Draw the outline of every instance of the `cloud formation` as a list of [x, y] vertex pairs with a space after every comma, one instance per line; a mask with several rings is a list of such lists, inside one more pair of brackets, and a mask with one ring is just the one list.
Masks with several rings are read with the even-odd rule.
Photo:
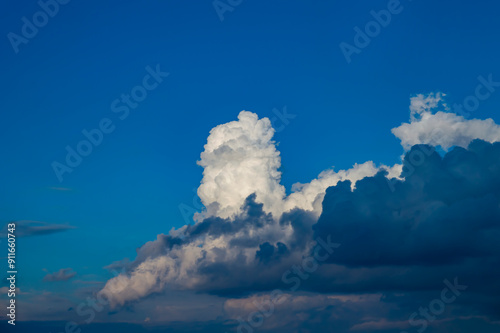
[[[204, 168], [202, 182], [198, 189], [198, 194], [206, 210], [198, 219], [211, 216], [217, 216], [223, 218], [230, 218], [238, 214], [247, 197], [252, 194], [256, 194], [256, 200], [263, 204], [264, 211], [278, 218], [282, 213], [298, 208], [315, 212], [318, 216], [321, 212], [321, 204], [326, 188], [333, 185], [342, 180], [350, 180], [355, 187], [355, 182], [365, 177], [375, 175], [380, 169], [371, 161], [360, 164], [355, 164], [352, 169], [335, 172], [331, 169], [323, 171], [317, 178], [306, 184], [295, 183], [292, 189], [293, 193], [286, 198], [284, 186], [280, 185], [281, 175], [279, 169], [281, 165], [280, 155], [272, 138], [275, 132], [268, 118], [259, 119], [255, 113], [243, 111], [238, 115], [238, 120], [220, 125], [211, 130], [198, 164]], [[402, 167], [398, 165], [394, 167], [380, 166], [389, 172], [391, 176], [398, 176]]]
[[[199, 163], [205, 171], [198, 193], [206, 209], [194, 224], [160, 235], [137, 250], [137, 257], [132, 261], [119, 263], [125, 272], [108, 281], [100, 293], [108, 298], [113, 308], [173, 290], [186, 290], [229, 298], [225, 305], [226, 315], [232, 318], [243, 315], [253, 301], [265, 299], [265, 294], [276, 288], [288, 289], [294, 279], [283, 279], [283, 274], [309, 256], [317, 240], [329, 238], [342, 245], [312, 274], [303, 274], [300, 287], [303, 292], [312, 294], [302, 299], [290, 295], [290, 302], [304, 318], [301, 322], [286, 318], [285, 311], [279, 316], [289, 327], [280, 326], [277, 319], [270, 320], [268, 329], [272, 331], [306, 329], [352, 329], [358, 331], [407, 329], [407, 317], [421, 301], [442, 289], [443, 279], [459, 276], [461, 282], [475, 287], [451, 308], [469, 314], [473, 303], [484, 318], [467, 318], [462, 320], [489, 322], [498, 319], [494, 299], [500, 296], [500, 289], [496, 284], [500, 274], [500, 143], [496, 142], [498, 126], [491, 121], [467, 120], [450, 113], [432, 111], [440, 106], [446, 109], [442, 93], [428, 96], [419, 95], [411, 100], [410, 113], [411, 122], [393, 130], [407, 152], [403, 164], [414, 163], [412, 156], [422, 151], [427, 151], [411, 173], [402, 173], [402, 165], [378, 167], [372, 162], [357, 164], [350, 170], [327, 170], [309, 184], [294, 184], [293, 193], [287, 196], [280, 182], [280, 156], [272, 139], [274, 132], [269, 121], [246, 111], [241, 112], [237, 120], [212, 129]], [[442, 137], [432, 137], [437, 119], [447, 119], [440, 131]], [[430, 145], [439, 145], [446, 149], [454, 147], [442, 157]], [[363, 319], [354, 315], [359, 308], [371, 315]], [[333, 317], [320, 318], [327, 307]], [[298, 305], [317, 303], [308, 310]], [[315, 320], [323, 324], [312, 325]], [[340, 299], [342, 293], [348, 300]], [[449, 325], [444, 321], [438, 325]]]
[[[237, 120], [218, 126], [211, 130], [199, 163], [204, 169], [202, 182], [197, 192], [206, 210], [197, 217], [198, 223], [193, 226], [188, 225], [167, 235], [159, 234], [157, 240], [146, 244], [138, 250], [137, 258], [126, 266], [128, 274], [122, 274], [108, 281], [102, 293], [109, 294], [111, 305], [123, 304], [163, 290], [168, 286], [175, 288], [193, 288], [216, 293], [226, 293], [242, 288], [239, 279], [246, 279], [249, 285], [256, 283], [255, 279], [249, 280], [250, 276], [245, 277], [245, 272], [253, 274], [257, 266], [272, 261], [266, 256], [298, 258], [312, 240], [303, 238], [312, 232], [311, 227], [321, 213], [321, 204], [326, 188], [344, 180], [352, 180], [353, 188], [357, 180], [374, 175], [380, 170], [372, 161], [355, 165], [351, 170], [325, 171], [309, 184], [295, 184], [291, 195], [285, 198], [285, 189], [280, 183], [280, 157], [273, 140], [274, 131], [268, 118], [259, 119], [255, 113], [241, 111]], [[224, 281], [218, 277], [221, 269], [234, 270], [234, 266], [241, 268], [240, 278]], [[391, 167], [381, 167], [395, 176], [399, 173], [400, 166]], [[300, 228], [304, 233], [300, 236], [294, 229]], [[299, 216], [299, 222], [291, 222]], [[272, 271], [265, 273], [271, 276]]]

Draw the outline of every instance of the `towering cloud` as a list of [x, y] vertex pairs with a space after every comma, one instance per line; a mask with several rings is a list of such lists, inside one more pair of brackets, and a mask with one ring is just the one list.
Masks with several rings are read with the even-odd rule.
[[231, 217], [238, 213], [245, 199], [255, 192], [258, 201], [263, 203], [265, 210], [276, 214], [281, 211], [282, 201], [285, 195], [285, 189], [280, 183], [281, 174], [278, 170], [280, 166], [280, 154], [272, 140], [274, 131], [268, 118], [258, 119], [258, 115], [243, 110], [238, 116], [238, 120], [217, 126], [211, 130], [204, 151], [198, 164], [204, 168], [202, 182], [198, 189], [198, 194], [205, 207], [207, 216]]
[[[243, 110], [238, 116], [238, 121], [234, 121], [220, 125], [211, 130], [204, 151], [198, 164], [204, 168], [202, 182], [198, 190], [198, 194], [206, 209], [203, 216], [217, 216], [223, 218], [233, 217], [240, 212], [246, 198], [252, 194], [256, 194], [256, 201], [263, 203], [264, 211], [272, 213], [274, 217], [278, 217], [284, 212], [297, 208], [315, 212], [318, 216], [321, 212], [321, 204], [326, 188], [333, 185], [342, 180], [350, 180], [354, 188], [356, 181], [365, 177], [375, 175], [379, 170], [372, 161], [361, 164], [355, 164], [353, 169], [336, 171], [330, 169], [321, 173], [318, 178], [307, 184], [296, 183], [292, 189], [293, 193], [285, 198], [285, 189], [280, 183], [281, 175], [279, 168], [281, 164], [280, 155], [272, 139], [275, 132], [268, 118], [259, 119], [256, 114]], [[389, 171], [391, 176], [397, 177], [401, 170], [400, 165], [390, 168], [381, 166]]]
[[[255, 275], [255, 268], [271, 261], [289, 261], [298, 258], [311, 242], [312, 226], [321, 213], [321, 204], [326, 189], [343, 180], [350, 180], [353, 185], [362, 178], [375, 175], [379, 170], [372, 161], [357, 165], [349, 170], [327, 170], [309, 184], [296, 184], [291, 195], [286, 197], [284, 188], [280, 183], [280, 155], [273, 140], [274, 131], [268, 118], [259, 119], [255, 113], [243, 111], [238, 115], [238, 120], [220, 125], [211, 130], [199, 163], [204, 168], [202, 181], [197, 193], [206, 209], [197, 219], [197, 224], [172, 231], [169, 235], [159, 235], [156, 241], [147, 243], [139, 250], [136, 260], [126, 265], [127, 272], [109, 280], [102, 292], [108, 296], [112, 305], [123, 304], [163, 290], [168, 287], [177, 289], [190, 288], [223, 293], [241, 288], [241, 279], [248, 285], [258, 285], [256, 276], [260, 276], [264, 282], [276, 275], [281, 266], [275, 265], [276, 270], [269, 270], [259, 275]], [[227, 280], [219, 278], [221, 270], [238, 272], [238, 278], [226, 273]], [[383, 167], [396, 176], [400, 167], [391, 168]]]

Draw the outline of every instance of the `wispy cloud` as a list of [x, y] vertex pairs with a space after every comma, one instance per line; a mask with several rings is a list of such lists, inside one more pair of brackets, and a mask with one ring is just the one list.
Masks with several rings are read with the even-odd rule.
[[20, 220], [6, 223], [0, 232], [0, 236], [5, 237], [8, 231], [8, 223], [15, 223], [15, 233], [16, 237], [38, 236], [43, 235], [47, 235], [51, 234], [65, 231], [77, 228], [71, 225], [61, 224], [52, 224], [44, 222], [39, 221], [25, 220]]
[[49, 187], [50, 190], [59, 191], [73, 191], [73, 189], [64, 187]]
[[59, 281], [66, 281], [76, 276], [76, 272], [75, 272], [70, 268], [64, 268], [56, 272], [47, 274], [44, 278], [44, 281], [50, 282]]

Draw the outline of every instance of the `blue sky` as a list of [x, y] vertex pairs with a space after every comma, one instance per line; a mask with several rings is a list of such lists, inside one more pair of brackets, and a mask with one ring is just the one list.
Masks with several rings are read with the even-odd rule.
[[[20, 44], [17, 54], [6, 36], [0, 45], [3, 97], [0, 101], [3, 119], [0, 126], [1, 182], [0, 222], [31, 220], [60, 225], [71, 225], [74, 229], [48, 235], [23, 238], [18, 254], [23, 267], [21, 285], [27, 290], [58, 290], [72, 294], [79, 287], [73, 284], [43, 282], [44, 275], [69, 266], [78, 273], [78, 279], [103, 282], [112, 277], [103, 267], [126, 257], [133, 259], [137, 249], [160, 234], [187, 224], [179, 210], [180, 203], [191, 206], [204, 169], [197, 164], [211, 128], [235, 120], [241, 110], [252, 111], [260, 117], [275, 117], [274, 109], [285, 110], [296, 116], [275, 136], [281, 156], [282, 183], [289, 194], [295, 182], [307, 183], [327, 168], [348, 169], [354, 164], [368, 161], [391, 166], [400, 162], [404, 150], [390, 130], [409, 120], [410, 96], [435, 92], [444, 92], [449, 106], [474, 93], [480, 75], [500, 78], [498, 2], [401, 0], [402, 10], [348, 64], [338, 45], [343, 42], [353, 44], [355, 26], [364, 27], [372, 18], [369, 11], [386, 9], [388, 1], [244, 1], [226, 13], [222, 22], [210, 0], [195, 3], [164, 1], [88, 3], [74, 1], [60, 6], [59, 11], [27, 44]], [[102, 143], [60, 182], [51, 165], [55, 161], [64, 162], [67, 145], [74, 147], [83, 139], [82, 130], [97, 128], [102, 118], [110, 118], [117, 129], [104, 136]], [[142, 83], [147, 65], [170, 73], [123, 121], [111, 110], [111, 103]], [[36, 1], [17, 3], [4, 1], [0, 27], [5, 37], [10, 31], [20, 35], [24, 16], [31, 18], [40, 8]], [[499, 120], [500, 94], [495, 93], [481, 103], [472, 118]]]

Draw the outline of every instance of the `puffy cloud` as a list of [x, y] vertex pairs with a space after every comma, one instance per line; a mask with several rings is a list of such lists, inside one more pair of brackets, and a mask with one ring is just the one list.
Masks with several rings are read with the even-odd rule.
[[[299, 249], [306, 245], [302, 242], [296, 243], [286, 240], [295, 234], [292, 227], [285, 217], [280, 223], [263, 210], [263, 204], [255, 203], [256, 195], [250, 195], [245, 201], [240, 214], [231, 219], [225, 219], [218, 217], [209, 217], [194, 225], [186, 226], [180, 234], [158, 235], [157, 240], [147, 243], [138, 250], [137, 258], [126, 266], [126, 272], [108, 281], [101, 293], [109, 299], [112, 306], [119, 305], [162, 291], [167, 287], [175, 289], [190, 289], [219, 294], [236, 293], [247, 286], [251, 289], [265, 288], [269, 278], [276, 275], [279, 265], [273, 270], [262, 270], [261, 268], [270, 263], [278, 263], [284, 260], [291, 261], [290, 244]], [[308, 229], [316, 219], [310, 218]]]
[[[297, 208], [315, 212], [318, 217], [321, 212], [321, 204], [326, 188], [333, 186], [339, 181], [350, 180], [354, 188], [356, 181], [365, 177], [375, 175], [380, 169], [371, 161], [361, 164], [355, 164], [353, 169], [336, 171], [330, 169], [321, 173], [318, 178], [307, 184], [294, 184], [291, 195], [285, 198], [285, 189], [280, 183], [281, 176], [280, 167], [280, 154], [272, 140], [275, 130], [271, 127], [271, 123], [268, 118], [259, 119], [256, 114], [243, 110], [238, 116], [238, 120], [220, 125], [211, 130], [204, 151], [198, 164], [204, 168], [202, 182], [198, 189], [198, 194], [206, 210], [198, 219], [209, 216], [217, 216], [223, 218], [233, 217], [238, 214], [246, 198], [252, 194], [256, 194], [256, 201], [263, 203], [264, 211], [271, 213], [278, 218], [282, 213]], [[395, 177], [400, 174], [401, 166], [397, 165], [393, 168], [381, 166]]]
[[462, 116], [453, 113], [445, 112], [449, 110], [444, 102], [444, 95], [440, 93], [425, 95], [420, 94], [411, 98], [410, 111], [410, 123], [405, 123], [396, 128], [392, 129], [392, 133], [401, 140], [402, 146], [407, 150], [417, 144], [429, 144], [433, 146], [441, 146], [445, 151], [454, 146], [467, 147], [472, 140], [477, 139], [481, 139], [490, 142], [495, 142], [500, 141], [500, 127], [491, 119], [482, 120], [476, 119], [466, 119]]
[[355, 164], [352, 169], [345, 170], [341, 170], [337, 172], [331, 169], [323, 171], [318, 178], [313, 180], [309, 183], [305, 184], [295, 183], [292, 189], [293, 192], [285, 199], [285, 211], [297, 208], [315, 212], [319, 216], [322, 210], [321, 206], [326, 189], [331, 186], [335, 186], [339, 181], [350, 180], [352, 189], [356, 187], [356, 182], [366, 177], [373, 176], [382, 169], [388, 171], [388, 177], [394, 178], [400, 176], [402, 169], [402, 165], [396, 165], [392, 167], [382, 166], [378, 167], [371, 161], [360, 164]]
[[412, 122], [417, 121], [422, 118], [422, 116], [430, 112], [438, 107], [441, 107], [445, 110], [450, 110], [444, 101], [445, 94], [439, 92], [437, 93], [431, 93], [427, 95], [422, 94], [418, 94], [410, 98], [410, 107], [409, 105], [410, 113], [410, 119]]
[[[206, 209], [198, 218], [198, 223], [173, 231], [168, 235], [158, 235], [157, 241], [149, 242], [138, 250], [137, 258], [132, 263], [118, 263], [126, 272], [108, 281], [102, 292], [108, 296], [112, 305], [120, 305], [164, 290], [167, 286], [171, 288], [205, 290], [209, 292], [221, 294], [237, 292], [244, 285], [265, 289], [264, 282], [258, 282], [257, 275], [267, 282], [266, 277], [276, 275], [281, 266], [276, 264], [274, 269], [255, 275], [256, 268], [270, 263], [286, 262], [299, 257], [312, 241], [312, 226], [321, 212], [321, 204], [326, 188], [346, 179], [351, 180], [353, 185], [362, 178], [375, 175], [380, 169], [372, 162], [356, 165], [351, 169], [337, 171], [327, 170], [309, 184], [295, 184], [291, 195], [285, 198], [285, 189], [280, 183], [280, 155], [272, 138], [275, 133], [268, 118], [259, 119], [255, 113], [243, 111], [238, 115], [238, 120], [220, 125], [211, 130], [199, 163], [204, 168], [202, 181], [197, 193]], [[382, 167], [396, 175], [401, 167], [397, 166], [393, 168]], [[220, 277], [220, 272], [226, 272], [227, 279]]]
[[211, 130], [204, 151], [198, 164], [204, 168], [202, 182], [198, 189], [198, 194], [206, 209], [206, 216], [231, 217], [238, 213], [243, 202], [249, 195], [256, 193], [258, 201], [263, 203], [266, 211], [277, 214], [281, 209], [281, 202], [285, 195], [285, 189], [280, 183], [281, 174], [278, 170], [280, 166], [280, 154], [272, 140], [274, 131], [268, 118], [258, 119], [258, 115], [243, 110], [238, 116], [238, 120], [217, 126]]

